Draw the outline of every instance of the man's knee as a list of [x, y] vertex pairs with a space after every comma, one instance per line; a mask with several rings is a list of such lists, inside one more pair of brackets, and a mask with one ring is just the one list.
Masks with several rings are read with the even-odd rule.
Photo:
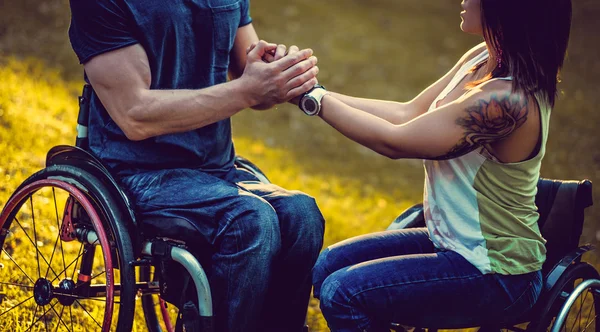
[[263, 253], [274, 255], [280, 250], [281, 245], [281, 241], [279, 221], [276, 213], [272, 206], [267, 202], [259, 197], [250, 195], [240, 197], [233, 205], [234, 209], [228, 213], [233, 227], [229, 227], [236, 230], [236, 236], [239, 242], [238, 245], [243, 244], [259, 249]]
[[286, 199], [283, 207], [283, 211], [279, 211], [280, 214], [285, 214], [286, 219], [292, 220], [292, 225], [290, 225], [290, 235], [295, 236], [304, 241], [312, 240], [320, 251], [324, 234], [325, 221], [314, 198], [306, 194], [299, 191], [293, 191]]

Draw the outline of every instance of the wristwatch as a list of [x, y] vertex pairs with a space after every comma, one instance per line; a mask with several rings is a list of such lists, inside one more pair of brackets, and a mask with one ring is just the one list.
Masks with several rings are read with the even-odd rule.
[[310, 90], [302, 95], [299, 105], [300, 109], [307, 115], [312, 116], [319, 114], [321, 107], [321, 101], [323, 97], [328, 93], [324, 86], [317, 84]]

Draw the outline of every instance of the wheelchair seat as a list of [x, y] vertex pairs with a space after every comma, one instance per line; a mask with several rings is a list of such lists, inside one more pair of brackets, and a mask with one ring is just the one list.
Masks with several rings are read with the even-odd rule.
[[172, 217], [154, 217], [152, 218], [143, 218], [141, 221], [145, 238], [166, 238], [171, 239], [177, 242], [190, 243], [196, 242], [201, 238], [197, 229], [190, 224], [190, 222], [182, 218]]

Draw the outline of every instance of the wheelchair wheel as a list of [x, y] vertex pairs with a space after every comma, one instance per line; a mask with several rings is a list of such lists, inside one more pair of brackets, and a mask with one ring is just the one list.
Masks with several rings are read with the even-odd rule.
[[133, 252], [129, 236], [120, 222], [122, 214], [110, 208], [116, 205], [105, 186], [88, 173], [70, 166], [56, 165], [45, 169], [33, 175], [24, 182], [10, 198], [0, 216], [0, 246], [3, 250], [0, 254], [0, 330], [55, 331], [59, 330], [76, 331], [111, 331], [131, 331], [135, 301], [135, 277], [129, 262], [133, 261]]
[[600, 280], [596, 279], [589, 279], [581, 282], [573, 291], [559, 312], [551, 330], [552, 332], [567, 331], [589, 331], [596, 332], [600, 331], [600, 324], [598, 324], [597, 319], [600, 312]]
[[[586, 263], [578, 263], [568, 268], [560, 278], [556, 284], [544, 298], [545, 302], [540, 312], [540, 318], [532, 323], [533, 329], [529, 328], [527, 330], [544, 331], [549, 331], [550, 327], [561, 322], [556, 321], [558, 315], [562, 311], [566, 301], [570, 297], [577, 285], [587, 280], [600, 278], [598, 273], [594, 267]], [[590, 291], [584, 295], [584, 297], [576, 299], [578, 302], [566, 309], [569, 313], [566, 326], [560, 326], [561, 330], [568, 331], [579, 328], [581, 324], [585, 323], [587, 327], [581, 326], [580, 331], [586, 330], [591, 331], [598, 331], [595, 322], [596, 317], [600, 312], [597, 306], [596, 301], [599, 295]], [[593, 313], [588, 311], [593, 309]], [[587, 325], [591, 320], [591, 325]], [[579, 317], [576, 315], [581, 312]], [[594, 329], [590, 328], [594, 325]], [[570, 311], [573, 311], [573, 316]]]
[[[168, 304], [160, 298], [160, 294], [156, 293], [150, 293], [146, 294], [143, 294], [141, 299], [147, 328], [149, 332], [175, 332], [175, 326], [179, 312], [178, 308], [171, 304]], [[142, 266], [140, 269], [140, 281], [143, 282], [157, 281], [153, 272], [154, 267], [146, 266]]]

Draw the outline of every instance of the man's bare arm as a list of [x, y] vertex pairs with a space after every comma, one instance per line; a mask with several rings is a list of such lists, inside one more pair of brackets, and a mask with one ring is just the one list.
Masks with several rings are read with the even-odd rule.
[[247, 50], [251, 45], [259, 42], [258, 36], [254, 28], [252, 23], [248, 24], [248, 25], [238, 28], [235, 39], [234, 46], [230, 54], [229, 76], [231, 80], [241, 77], [244, 71], [246, 63]]
[[[151, 89], [151, 74], [147, 55], [143, 48], [138, 44], [102, 54], [93, 58], [85, 64], [86, 73], [95, 91], [112, 118], [130, 140], [140, 140], [159, 135], [188, 131], [205, 126], [229, 117], [243, 109], [262, 103], [274, 104], [284, 102], [309, 90], [316, 80], [309, 69], [317, 62], [311, 56], [312, 50], [303, 50], [295, 55], [270, 64], [263, 63], [262, 58], [265, 53], [276, 49], [277, 45], [271, 44], [261, 41], [255, 49], [249, 53], [243, 75], [239, 79], [200, 90], [159, 90]], [[301, 86], [293, 86], [289, 81], [302, 81]]]

